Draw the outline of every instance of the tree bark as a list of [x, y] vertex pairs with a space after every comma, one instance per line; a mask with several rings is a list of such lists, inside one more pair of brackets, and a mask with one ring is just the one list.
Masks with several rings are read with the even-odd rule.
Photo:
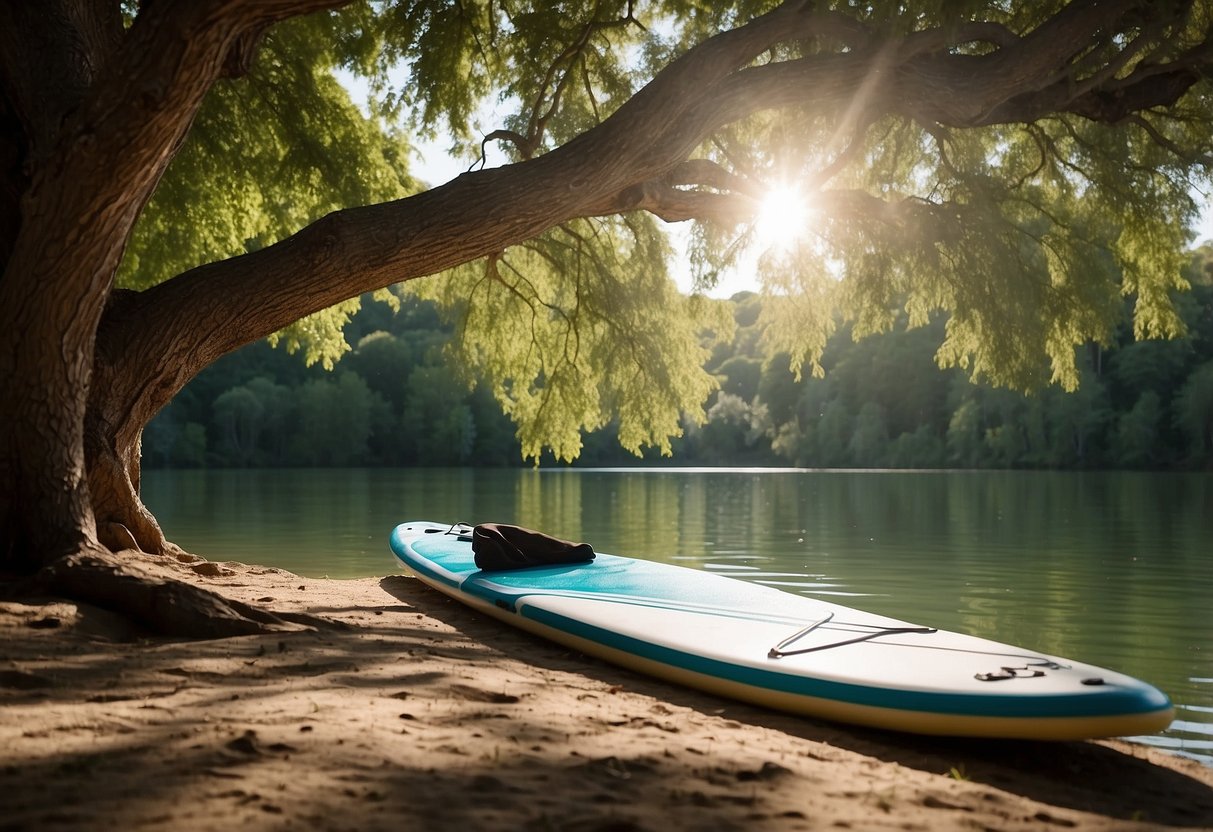
[[[0, 528], [7, 530], [0, 545], [0, 569], [11, 568], [29, 551], [69, 552], [92, 541], [92, 511], [85, 484], [81, 436], [76, 426], [83, 418], [91, 361], [92, 324], [84, 304], [98, 293], [98, 281], [83, 273], [76, 282], [60, 258], [65, 247], [63, 216], [74, 206], [64, 204], [54, 181], [65, 165], [55, 152], [59, 131], [68, 113], [81, 105], [100, 67], [109, 62], [121, 21], [116, 8], [103, 10], [96, 4], [49, 2], [44, 5], [6, 3], [0, 11], [0, 123], [7, 131], [0, 157], [0, 374], [5, 394], [0, 413], [6, 432], [0, 448]], [[42, 512], [62, 522], [36, 526], [26, 523], [26, 518]], [[70, 60], [43, 61], [45, 54], [72, 56]]]

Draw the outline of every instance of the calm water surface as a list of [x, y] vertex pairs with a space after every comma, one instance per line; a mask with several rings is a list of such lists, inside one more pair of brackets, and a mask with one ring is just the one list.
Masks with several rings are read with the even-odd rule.
[[328, 469], [267, 471], [146, 471], [143, 497], [173, 541], [212, 560], [237, 560], [281, 567], [306, 576], [342, 578], [387, 575], [397, 570], [386, 542], [391, 528], [406, 520], [511, 522], [591, 543], [600, 551], [680, 563], [945, 629], [961, 631], [1114, 668], [1151, 681], [1169, 694], [1177, 705], [1177, 720], [1168, 733], [1140, 740], [1213, 763], [1213, 475], [1004, 472], [869, 472], [750, 470], [621, 470]]

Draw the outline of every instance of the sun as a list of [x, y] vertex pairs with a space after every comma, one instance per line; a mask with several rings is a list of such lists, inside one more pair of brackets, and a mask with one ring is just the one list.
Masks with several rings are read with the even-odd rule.
[[763, 250], [788, 253], [808, 231], [811, 212], [806, 196], [797, 188], [791, 185], [783, 184], [771, 187], [761, 201], [753, 223], [756, 237]]

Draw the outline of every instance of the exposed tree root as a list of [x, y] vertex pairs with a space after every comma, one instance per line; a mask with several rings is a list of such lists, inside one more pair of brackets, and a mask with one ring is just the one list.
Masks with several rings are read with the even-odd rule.
[[183, 562], [195, 569], [206, 562], [177, 549], [163, 564], [137, 551], [112, 552], [98, 547], [83, 550], [56, 561], [19, 586], [10, 586], [10, 591], [58, 597], [89, 604], [124, 616], [150, 634], [184, 639], [206, 639], [311, 629], [330, 629], [344, 625], [307, 614], [289, 613], [276, 614], [223, 596], [178, 578], [173, 573]]

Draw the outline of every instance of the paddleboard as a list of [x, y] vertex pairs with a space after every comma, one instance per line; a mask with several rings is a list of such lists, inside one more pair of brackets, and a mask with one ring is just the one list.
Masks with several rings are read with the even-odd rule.
[[973, 636], [926, 627], [699, 570], [601, 553], [590, 563], [483, 572], [475, 566], [469, 526], [419, 521], [400, 524], [389, 537], [395, 557], [424, 583], [477, 610], [519, 628], [636, 671], [745, 702], [822, 719], [920, 734], [1001, 738], [1065, 740], [1150, 734], [1167, 728], [1174, 714], [1168, 697], [1150, 684], [1111, 670]]

